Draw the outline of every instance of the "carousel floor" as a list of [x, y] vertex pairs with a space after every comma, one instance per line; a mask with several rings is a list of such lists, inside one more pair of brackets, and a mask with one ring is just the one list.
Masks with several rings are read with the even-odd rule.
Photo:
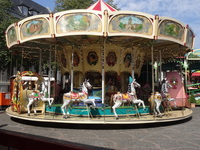
[[25, 121], [42, 122], [49, 123], [53, 123], [72, 124], [109, 124], [137, 124], [160, 123], [165, 122], [163, 123], [178, 121], [187, 119], [192, 116], [193, 111], [189, 108], [185, 108], [181, 110], [174, 110], [170, 111], [167, 113], [163, 113], [161, 117], [156, 117], [148, 113], [140, 114], [139, 116], [135, 114], [135, 115], [132, 114], [120, 115], [118, 120], [116, 120], [114, 116], [97, 116], [93, 117], [88, 115], [89, 116], [70, 116], [70, 118], [64, 119], [62, 115], [60, 114], [51, 113], [47, 112], [45, 114], [39, 113], [38, 112], [35, 116], [32, 112], [30, 116], [29, 116], [25, 113], [18, 114], [17, 112], [13, 112], [10, 107], [6, 109], [6, 113], [11, 117]]

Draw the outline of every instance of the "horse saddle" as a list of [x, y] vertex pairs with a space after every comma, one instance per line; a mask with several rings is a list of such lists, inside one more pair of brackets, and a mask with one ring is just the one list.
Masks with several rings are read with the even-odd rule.
[[124, 93], [126, 94], [122, 94], [122, 99], [125, 100], [130, 98], [128, 93]]
[[71, 91], [71, 98], [74, 99], [79, 99], [79, 93], [72, 93]]
[[155, 96], [155, 99], [161, 100], [162, 99], [161, 94], [155, 94], [154, 98]]
[[164, 98], [170, 98], [170, 95], [167, 93], [163, 93], [162, 96]]
[[40, 96], [40, 92], [36, 91], [33, 91], [33, 93], [31, 93], [30, 98], [40, 98], [41, 94]]

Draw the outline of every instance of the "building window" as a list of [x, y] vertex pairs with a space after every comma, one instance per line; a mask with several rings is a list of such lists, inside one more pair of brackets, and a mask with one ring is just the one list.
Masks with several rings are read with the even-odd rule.
[[32, 11], [33, 16], [34, 15], [38, 15], [38, 12], [34, 11]]
[[33, 10], [32, 10], [30, 11], [29, 12], [30, 17], [31, 16], [38, 15], [38, 12]]
[[23, 6], [18, 6], [18, 7], [20, 11], [23, 15], [28, 16], [28, 11], [29, 13], [28, 8], [29, 7]]

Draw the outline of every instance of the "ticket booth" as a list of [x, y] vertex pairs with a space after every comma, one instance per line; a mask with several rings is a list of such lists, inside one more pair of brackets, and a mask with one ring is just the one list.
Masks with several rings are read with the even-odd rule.
[[10, 92], [1, 92], [0, 95], [0, 110], [4, 110], [11, 105], [10, 94]]

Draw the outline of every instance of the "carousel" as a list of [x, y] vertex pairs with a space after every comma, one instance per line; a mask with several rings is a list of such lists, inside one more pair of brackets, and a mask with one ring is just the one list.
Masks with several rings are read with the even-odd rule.
[[[118, 11], [110, 6], [102, 0], [98, 0], [95, 4], [91, 5], [88, 9], [70, 10], [61, 12], [42, 15], [38, 15], [26, 18], [9, 26], [5, 33], [8, 47], [14, 54], [22, 54], [22, 58], [27, 55], [32, 59], [36, 59], [39, 65], [37, 73], [23, 70], [12, 77], [11, 84], [11, 98], [12, 104], [6, 111], [9, 116], [20, 119], [42, 122], [54, 122], [70, 124], [131, 124], [169, 122], [186, 119], [192, 116], [192, 111], [189, 106], [184, 86], [185, 81], [183, 76], [181, 67], [172, 67], [170, 63], [180, 58], [193, 48], [194, 44], [194, 34], [191, 28], [187, 25], [175, 19], [161, 16], [131, 11]], [[63, 93], [59, 93], [60, 100], [51, 94], [58, 90], [55, 73], [59, 69], [62, 75], [61, 82], [61, 88], [65, 89]], [[48, 68], [48, 78], [46, 83], [43, 77], [43, 71], [42, 63], [45, 59], [50, 64]], [[54, 87], [52, 91], [51, 87], [51, 78], [54, 77]], [[57, 64], [57, 67], [52, 67], [53, 62]], [[164, 67], [168, 64], [172, 68]]]

